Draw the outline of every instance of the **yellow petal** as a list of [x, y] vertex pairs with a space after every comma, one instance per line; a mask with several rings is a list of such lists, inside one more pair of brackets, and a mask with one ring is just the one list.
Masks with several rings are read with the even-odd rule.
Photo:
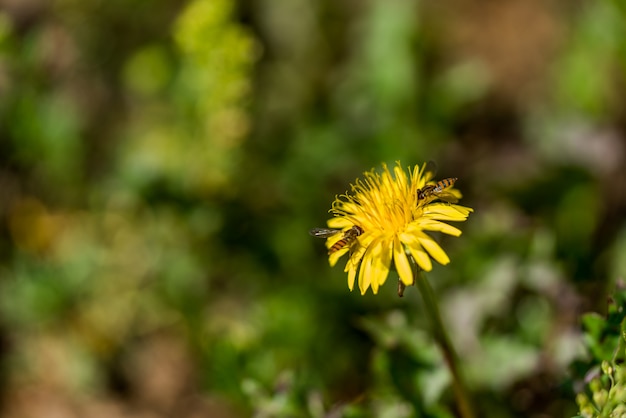
[[370, 277], [370, 284], [372, 288], [373, 293], [377, 295], [379, 284], [376, 278], [374, 272], [374, 264], [376, 260], [378, 251], [378, 241], [375, 241], [368, 252], [367, 257], [367, 262], [370, 269], [367, 273]]
[[329, 263], [331, 267], [334, 267], [340, 258], [348, 252], [348, 248], [347, 247], [337, 251], [336, 251], [329, 255]]
[[406, 190], [407, 184], [407, 178], [406, 173], [402, 168], [399, 162], [396, 163], [398, 164], [394, 167], [395, 183], [397, 188], [404, 194], [404, 190]]
[[371, 272], [372, 277], [371, 282], [372, 289], [375, 294], [378, 292], [378, 288], [384, 284], [388, 275], [391, 261], [391, 242], [387, 240], [381, 239], [374, 243], [373, 244]]
[[359, 205], [358, 205], [351, 200], [347, 200], [349, 201], [343, 201], [342, 204], [342, 209], [347, 213], [356, 213], [360, 210]]
[[379, 257], [375, 266], [374, 267], [378, 270], [379, 278], [379, 282], [382, 286], [387, 279], [392, 257], [392, 241], [386, 239], [381, 242], [380, 247], [380, 252]]
[[443, 250], [433, 239], [425, 234], [421, 234], [421, 235], [418, 239], [423, 248], [429, 253], [431, 257], [441, 264], [444, 265], [449, 264], [450, 260], [446, 253]]
[[433, 219], [453, 221], [462, 221], [466, 220], [469, 214], [474, 210], [470, 208], [452, 204], [440, 203], [434, 203], [424, 207], [423, 212], [423, 216]]
[[374, 238], [375, 234], [372, 233], [368, 231], [365, 231], [364, 233], [357, 238], [360, 247], [368, 248], [371, 244]]
[[422, 218], [411, 223], [407, 228], [407, 233], [419, 234], [421, 230], [435, 231], [443, 233], [454, 236], [460, 236], [462, 232], [461, 230], [448, 224], [432, 219], [426, 219]]
[[393, 247], [393, 254], [395, 266], [400, 278], [405, 285], [413, 285], [413, 276], [411, 267], [407, 256], [406, 255], [404, 248], [398, 236], [395, 236]]
[[358, 266], [356, 266], [350, 263], [347, 264], [351, 266], [348, 270], [348, 282], [349, 290], [352, 291], [354, 287], [354, 283]]
[[329, 228], [342, 229], [351, 227], [354, 225], [348, 218], [342, 217], [335, 217], [328, 220], [327, 219], [327, 224]]
[[424, 250], [417, 237], [417, 236], [406, 233], [400, 235], [400, 238], [405, 245], [408, 249], [420, 268], [424, 271], [432, 271], [432, 263], [428, 254]]
[[371, 283], [371, 276], [370, 272], [371, 268], [371, 258], [367, 253], [363, 259], [360, 266], [358, 282], [359, 282], [359, 287], [362, 295], [365, 294]]
[[372, 288], [373, 293], [377, 295], [379, 284], [375, 277], [374, 264], [377, 258], [380, 251], [379, 247], [380, 239], [375, 239], [369, 244], [368, 249], [364, 257], [363, 264], [368, 270], [363, 273], [369, 277], [369, 282]]
[[362, 258], [365, 253], [366, 249], [366, 247], [362, 246], [359, 245], [356, 249], [354, 249], [350, 256], [349, 260], [344, 271], [348, 271], [353, 265], [355, 269], [356, 269], [360, 263]]

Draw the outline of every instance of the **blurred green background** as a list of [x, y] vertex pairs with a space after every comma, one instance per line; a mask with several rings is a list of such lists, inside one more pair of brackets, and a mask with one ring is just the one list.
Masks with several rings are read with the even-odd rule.
[[475, 209], [459, 238], [441, 238], [452, 262], [429, 273], [481, 417], [542, 417], [575, 415], [577, 383], [586, 370], [570, 366], [587, 358], [579, 329], [581, 312], [606, 310], [606, 295], [626, 270], [626, 16], [621, 2], [510, 0], [388, 1], [114, 0], [0, 0], [0, 413], [7, 417], [450, 417], [456, 414], [447, 371], [433, 342], [417, 290], [410, 287], [399, 300], [393, 274], [377, 296], [348, 291], [343, 267], [329, 268], [323, 242], [306, 234], [310, 227], [324, 226], [332, 200], [366, 170], [399, 160], [406, 166], [436, 160], [440, 177], [457, 177], [464, 204]]

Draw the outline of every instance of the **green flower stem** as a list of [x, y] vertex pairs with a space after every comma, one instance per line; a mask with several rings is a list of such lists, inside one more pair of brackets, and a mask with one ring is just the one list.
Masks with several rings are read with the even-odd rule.
[[424, 301], [426, 309], [432, 321], [434, 336], [442, 352], [453, 378], [453, 388], [457, 402], [458, 409], [462, 418], [475, 418], [463, 377], [458, 365], [459, 365], [458, 357], [447, 334], [441, 318], [439, 310], [433, 290], [425, 276], [419, 270], [416, 263], [412, 263], [414, 268], [415, 281]]

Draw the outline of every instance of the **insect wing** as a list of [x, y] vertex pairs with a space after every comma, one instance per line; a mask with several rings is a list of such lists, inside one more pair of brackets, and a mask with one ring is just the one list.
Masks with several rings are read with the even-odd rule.
[[456, 203], [460, 200], [459, 199], [456, 195], [448, 191], [442, 191], [444, 192], [435, 193], [434, 195], [440, 200], [447, 203]]
[[315, 237], [322, 238], [327, 238], [332, 236], [342, 231], [338, 229], [320, 228], [314, 228], [309, 231], [309, 234]]

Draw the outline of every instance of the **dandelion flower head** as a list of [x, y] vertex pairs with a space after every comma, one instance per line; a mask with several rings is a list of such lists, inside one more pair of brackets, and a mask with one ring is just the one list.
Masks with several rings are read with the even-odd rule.
[[[462, 194], [453, 187], [455, 178], [437, 182], [433, 180], [434, 172], [429, 163], [408, 169], [408, 175], [398, 161], [392, 172], [384, 163], [382, 172], [372, 171], [367, 172], [351, 186], [351, 191], [336, 198], [330, 211], [335, 216], [327, 222], [329, 227], [344, 231], [328, 238], [326, 245], [330, 249], [329, 262], [333, 267], [344, 254], [350, 255], [344, 270], [348, 273], [348, 285], [351, 291], [358, 276], [359, 291], [364, 294], [370, 286], [375, 295], [387, 279], [392, 261], [402, 283], [407, 286], [412, 285], [415, 279], [411, 263], [416, 263], [424, 272], [432, 269], [432, 259], [445, 266], [450, 261], [443, 249], [427, 232], [439, 232], [454, 236], [461, 236], [461, 230], [444, 222], [466, 220], [472, 209], [452, 203], [459, 200]], [[338, 250], [336, 244], [356, 230], [359, 236], [351, 236], [349, 243]], [[449, 199], [438, 193], [444, 189]]]

